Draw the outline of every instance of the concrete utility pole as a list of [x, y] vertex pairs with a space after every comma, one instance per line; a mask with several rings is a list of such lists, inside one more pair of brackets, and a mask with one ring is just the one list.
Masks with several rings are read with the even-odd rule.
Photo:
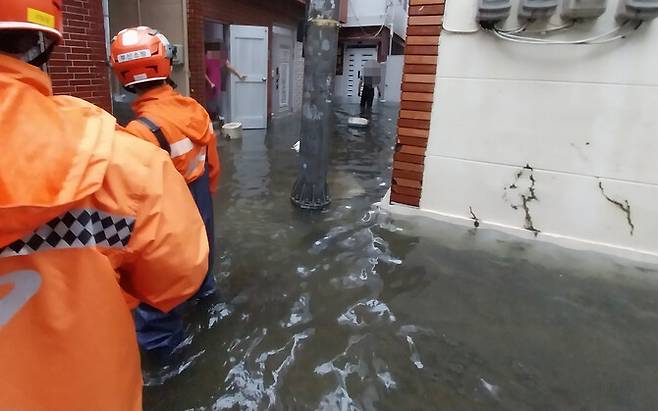
[[294, 185], [291, 196], [292, 202], [302, 209], [321, 209], [327, 206], [331, 201], [328, 191], [327, 177], [329, 158], [329, 142], [332, 131], [329, 122], [331, 117], [330, 106], [333, 82], [335, 76], [339, 23], [339, 0], [307, 0], [307, 30], [304, 45], [305, 59], [300, 156], [300, 169], [298, 178]]

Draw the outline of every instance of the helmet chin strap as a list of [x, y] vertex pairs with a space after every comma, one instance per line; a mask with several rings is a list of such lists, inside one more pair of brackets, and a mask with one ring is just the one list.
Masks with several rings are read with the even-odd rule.
[[23, 55], [23, 60], [28, 63], [32, 65], [37, 67], [41, 67], [46, 64], [50, 57], [56, 45], [56, 42], [43, 35], [43, 33], [39, 33], [39, 43], [32, 48]]
[[54, 49], [56, 45], [54, 42], [47, 46], [45, 50], [35, 57], [27, 61], [30, 64], [37, 67], [41, 67], [48, 62], [50, 56]]

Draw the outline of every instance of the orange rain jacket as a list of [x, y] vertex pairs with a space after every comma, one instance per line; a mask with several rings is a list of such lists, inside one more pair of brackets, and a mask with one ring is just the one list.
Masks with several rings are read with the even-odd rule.
[[171, 310], [196, 292], [207, 273], [208, 245], [204, 227], [185, 182], [162, 151], [123, 132], [117, 132], [115, 118], [87, 102], [69, 97], [53, 97], [49, 80], [45, 73], [19, 60], [0, 55], [0, 165], [0, 337], [0, 411], [137, 411], [142, 409], [141, 396], [142, 381], [139, 354], [131, 313], [125, 294], [165, 311]]
[[[188, 184], [194, 181], [204, 173], [207, 160], [211, 192], [216, 193], [218, 185], [218, 179], [221, 171], [216, 138], [210, 119], [205, 109], [194, 99], [180, 95], [170, 85], [164, 85], [150, 90], [138, 97], [133, 104], [133, 110], [137, 117], [144, 117], [159, 126], [171, 147], [171, 158], [176, 168], [185, 178]], [[158, 140], [146, 125], [138, 121], [133, 121], [125, 128], [131, 133], [158, 146]]]

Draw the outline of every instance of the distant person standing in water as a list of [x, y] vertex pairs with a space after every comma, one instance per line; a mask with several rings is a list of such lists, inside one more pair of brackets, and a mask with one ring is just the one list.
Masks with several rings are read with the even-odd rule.
[[210, 43], [206, 52], [206, 57], [205, 61], [206, 67], [206, 108], [209, 113], [212, 120], [216, 120], [219, 116], [221, 111], [220, 105], [221, 97], [221, 92], [225, 90], [226, 85], [224, 79], [224, 73], [229, 72], [243, 81], [248, 77], [237, 70], [226, 57], [227, 53], [220, 41], [216, 43]]
[[379, 84], [381, 80], [381, 65], [375, 60], [369, 60], [365, 62], [360, 81], [359, 87], [361, 99], [360, 104], [362, 117], [369, 116], [372, 112], [375, 93], [375, 89], [376, 87], [380, 96], [381, 92], [379, 89]]

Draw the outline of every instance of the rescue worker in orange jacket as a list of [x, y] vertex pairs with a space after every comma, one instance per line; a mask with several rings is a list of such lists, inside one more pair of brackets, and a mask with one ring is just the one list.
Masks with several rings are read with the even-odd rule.
[[11, 0], [0, 7], [0, 167], [0, 376], [0, 411], [141, 411], [142, 376], [137, 342], [127, 297], [135, 298], [167, 312], [197, 292], [206, 274], [209, 250], [204, 227], [185, 182], [164, 152], [116, 128], [116, 121], [110, 114], [84, 101], [70, 97], [53, 97], [49, 77], [39, 69], [62, 36], [62, 0]]
[[[204, 221], [210, 246], [210, 261], [208, 273], [199, 293], [200, 298], [210, 295], [215, 291], [215, 281], [212, 274], [214, 249], [214, 226], [212, 192], [216, 191], [220, 168], [216, 139], [210, 118], [205, 109], [194, 100], [177, 93], [170, 78], [174, 49], [166, 37], [152, 28], [143, 26], [121, 30], [111, 42], [111, 64], [116, 75], [126, 89], [139, 95], [132, 106], [137, 118], [126, 126], [126, 130], [135, 135], [160, 147], [168, 152], [175, 167], [185, 179]], [[183, 325], [179, 310], [165, 314], [153, 307], [143, 304], [135, 312], [135, 319], [140, 346], [145, 350], [166, 355], [172, 352], [183, 339]]]

